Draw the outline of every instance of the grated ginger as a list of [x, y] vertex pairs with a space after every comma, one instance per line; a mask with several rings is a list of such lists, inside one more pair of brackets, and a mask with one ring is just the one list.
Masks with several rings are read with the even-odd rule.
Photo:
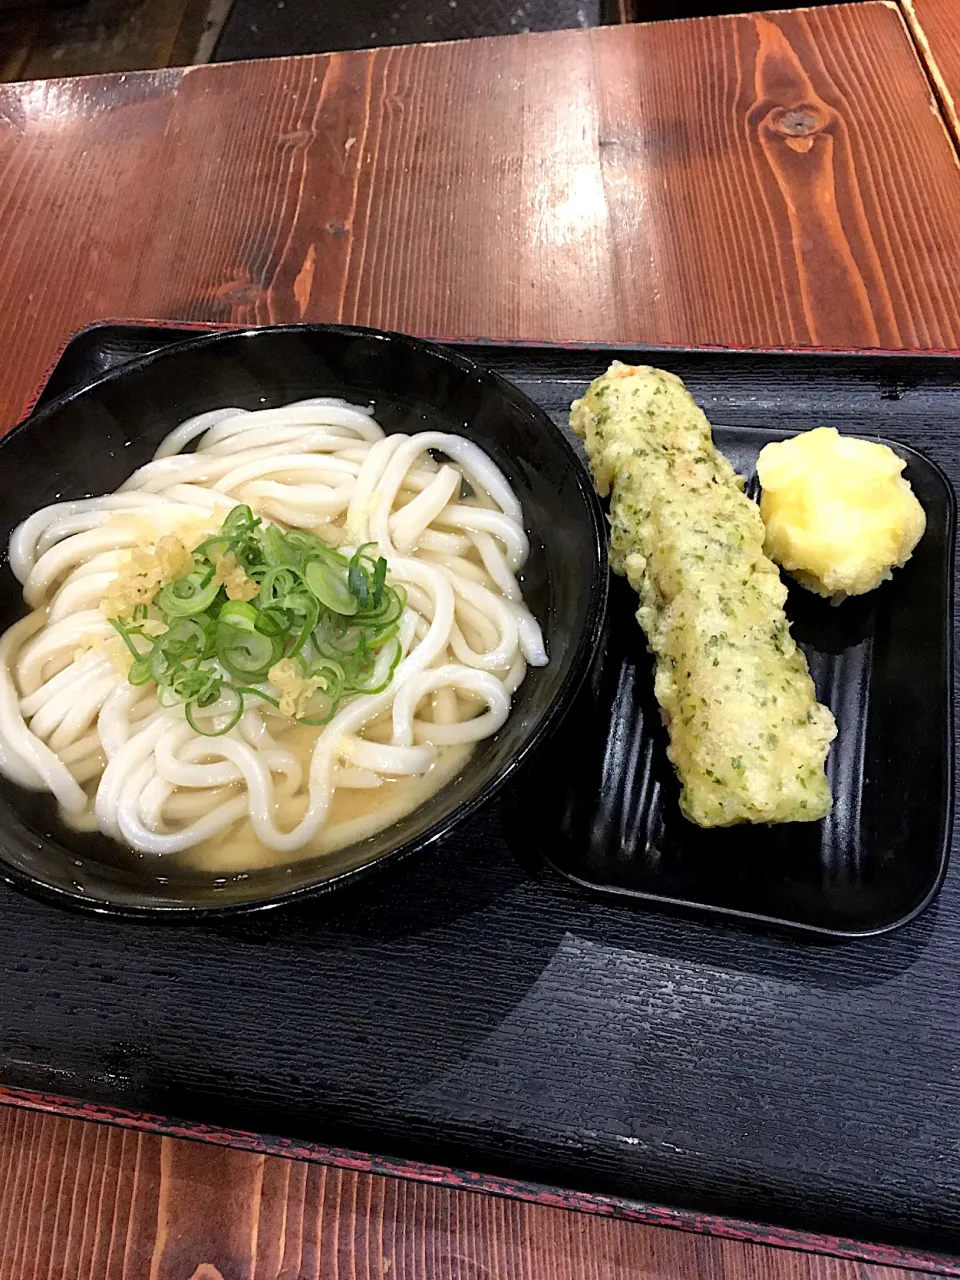
[[214, 582], [223, 585], [228, 599], [240, 601], [250, 601], [258, 595], [259, 587], [245, 572], [232, 555], [226, 554], [218, 557], [215, 564]]
[[157, 540], [153, 550], [137, 548], [129, 552], [116, 577], [106, 588], [100, 607], [102, 613], [111, 618], [127, 617], [137, 606], [150, 604], [163, 587], [188, 572], [192, 564], [192, 554], [179, 536], [165, 535]]
[[306, 677], [302, 676], [296, 663], [292, 659], [286, 658], [277, 662], [268, 673], [268, 681], [277, 689], [280, 710], [283, 715], [300, 718], [306, 714], [307, 704], [314, 693], [327, 687], [327, 680], [321, 676]]
[[156, 638], [166, 633], [169, 629], [168, 625], [159, 618], [150, 618], [148, 617], [139, 624], [143, 635], [149, 638]]

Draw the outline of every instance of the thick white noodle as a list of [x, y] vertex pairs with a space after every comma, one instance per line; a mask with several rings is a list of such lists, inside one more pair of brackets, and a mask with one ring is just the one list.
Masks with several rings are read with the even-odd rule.
[[[149, 855], [173, 854], [192, 848], [246, 818], [260, 843], [275, 854], [291, 854], [322, 840], [335, 790], [376, 792], [389, 782], [426, 777], [444, 754], [499, 732], [528, 667], [547, 663], [540, 627], [524, 602], [517, 578], [530, 550], [519, 502], [501, 471], [478, 446], [462, 437], [436, 431], [384, 436], [370, 409], [325, 397], [266, 411], [216, 408], [182, 423], [116, 493], [54, 504], [25, 520], [11, 535], [9, 557], [31, 613], [0, 637], [0, 771], [21, 785], [53, 792], [66, 818], [81, 829], [98, 830]], [[221, 737], [202, 735], [187, 722], [182, 706], [161, 707], [154, 688], [130, 686], [114, 648], [121, 643], [99, 604], [134, 549], [150, 549], [164, 534], [217, 528], [228, 510], [244, 502], [265, 519], [310, 530], [349, 551], [369, 542], [388, 560], [390, 582], [407, 593], [398, 636], [380, 652], [370, 687], [392, 678], [383, 692], [346, 698], [329, 723], [316, 732], [306, 763], [283, 740], [293, 723], [269, 704], [249, 697], [241, 721]], [[204, 712], [212, 728], [226, 724], [227, 703]], [[361, 830], [355, 818], [333, 829]], [[388, 821], [397, 816], [397, 802], [387, 801]]]

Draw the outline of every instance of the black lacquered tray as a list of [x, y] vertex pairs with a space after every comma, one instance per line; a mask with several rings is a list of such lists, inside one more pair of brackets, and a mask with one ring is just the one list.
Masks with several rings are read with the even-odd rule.
[[[935, 464], [905, 443], [892, 442], [908, 463], [906, 474], [927, 512], [927, 530], [909, 565], [877, 591], [836, 608], [794, 585], [788, 603], [794, 634], [805, 650], [820, 698], [832, 708], [839, 730], [827, 762], [835, 807], [825, 822], [702, 832], [680, 816], [679, 789], [666, 757], [666, 736], [653, 695], [651, 659], [633, 616], [637, 599], [622, 579], [613, 579], [603, 658], [564, 731], [538, 759], [526, 783], [540, 799], [534, 807], [519, 806], [507, 842], [538, 851], [559, 871], [586, 889], [832, 937], [859, 936], [897, 927], [924, 908], [938, 890], [946, 864], [952, 804], [951, 643], [955, 505], [950, 483]], [[715, 421], [715, 441], [754, 488], [756, 455], [766, 442], [823, 423], [876, 434], [884, 423], [875, 412], [864, 426], [866, 406], [836, 358], [820, 357], [819, 382], [832, 369], [848, 398], [844, 405], [819, 397], [808, 364], [802, 386], [786, 382], [776, 403], [757, 403], [770, 360], [723, 354], [668, 354], [663, 361], [686, 377]], [[566, 428], [570, 400], [609, 360], [608, 353], [539, 351], [486, 346], [470, 353], [508, 373]], [[182, 337], [184, 331], [98, 328], [73, 340], [45, 389], [44, 399], [61, 393], [145, 346]]]
[[[934, 905], [896, 933], [830, 946], [597, 898], [541, 864], [541, 847], [568, 873], [607, 891], [646, 892], [649, 886], [616, 882], [609, 867], [562, 858], [557, 774], [549, 793], [528, 779], [479, 816], [470, 834], [356, 893], [270, 915], [177, 928], [78, 916], [0, 889], [0, 962], [8, 979], [0, 996], [0, 1081], [9, 1086], [195, 1122], [475, 1169], [491, 1175], [901, 1245], [960, 1252], [960, 1111], [953, 1050], [960, 1030], [960, 869], [954, 864]], [[960, 473], [960, 368], [951, 357], [675, 352], [616, 353], [665, 365], [683, 376], [717, 425], [720, 445], [756, 449], [764, 431], [832, 424], [918, 448], [955, 483]], [[906, 673], [917, 689], [907, 706], [871, 706], [866, 732], [892, 713], [881, 754], [911, 756], [930, 801], [903, 836], [878, 819], [871, 831], [928, 868], [915, 876], [914, 908], [938, 881], [952, 768], [943, 719], [924, 719], [922, 683], [946, 689], [953, 503], [935, 468], [911, 456], [911, 477], [933, 514], [935, 560], [919, 574], [925, 589], [907, 609], [928, 619]], [[570, 400], [610, 360], [612, 352], [481, 345], [469, 353], [518, 384], [563, 422]], [[127, 358], [187, 335], [175, 330], [109, 327], [82, 334], [67, 348], [45, 394], [58, 394]], [[881, 622], [859, 619], [873, 646], [868, 676], [875, 686]], [[887, 772], [880, 790], [896, 788], [901, 813], [911, 804], [904, 779]], [[830, 926], [853, 933], [864, 923], [855, 912]], [[610, 691], [603, 676], [596, 684], [597, 708]], [[697, 900], [690, 891], [655, 895]], [[795, 617], [801, 639], [810, 619]]]

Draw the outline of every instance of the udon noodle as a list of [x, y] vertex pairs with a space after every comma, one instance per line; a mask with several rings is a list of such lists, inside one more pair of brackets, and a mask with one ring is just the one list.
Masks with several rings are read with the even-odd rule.
[[[182, 855], [221, 868], [331, 851], [398, 819], [460, 770], [473, 745], [501, 729], [528, 666], [547, 663], [542, 635], [517, 582], [529, 550], [520, 503], [502, 473], [476, 444], [439, 431], [385, 435], [370, 410], [326, 398], [261, 411], [222, 408], [183, 422], [116, 493], [50, 505], [25, 520], [12, 534], [8, 556], [30, 612], [0, 638], [0, 770], [19, 785], [52, 793], [65, 820], [77, 829], [98, 830], [144, 855]], [[131, 683], [135, 657], [150, 644], [150, 627], [125, 643], [113, 615], [132, 572], [158, 589], [175, 576], [164, 559], [172, 545], [193, 553], [242, 504], [267, 528], [307, 532], [349, 559], [362, 549], [369, 565], [381, 556], [402, 611], [390, 639], [372, 657], [371, 689], [341, 698], [324, 724], [298, 721], [304, 700], [285, 698], [276, 667], [236, 706], [225, 693], [190, 716], [182, 703], [170, 704], [154, 681]]]

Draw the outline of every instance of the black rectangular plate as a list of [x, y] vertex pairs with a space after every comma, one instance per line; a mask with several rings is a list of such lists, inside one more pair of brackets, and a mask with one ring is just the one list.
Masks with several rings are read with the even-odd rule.
[[[564, 798], [538, 818], [539, 845], [554, 868], [591, 890], [743, 917], [831, 936], [863, 935], [900, 926], [925, 907], [940, 886], [948, 854], [952, 807], [951, 647], [955, 501], [947, 479], [928, 459], [900, 443], [887, 441], [908, 463], [905, 474], [927, 513], [927, 530], [910, 563], [874, 592], [836, 607], [791, 582], [787, 606], [792, 632], [806, 655], [820, 700], [831, 708], [839, 730], [826, 764], [835, 806], [824, 821], [702, 831], [680, 816], [678, 784], [666, 756], [666, 734], [653, 693], [651, 661], [635, 623], [636, 596], [621, 578], [612, 583], [603, 666], [562, 733], [534, 764], [535, 785]], [[756, 459], [762, 446], [791, 434], [762, 427], [717, 426], [714, 441], [757, 494]], [[805, 425], [848, 425], [813, 414]]]
[[[960, 1253], [960, 1086], [955, 1068], [960, 1016], [960, 860], [953, 860], [936, 903], [903, 929], [839, 946], [820, 946], [726, 921], [647, 911], [585, 893], [543, 865], [522, 833], [559, 792], [538, 793], [527, 782], [481, 812], [462, 837], [358, 891], [263, 916], [179, 927], [87, 917], [0, 890], [0, 1079], [9, 1086], [203, 1123], [483, 1171], [488, 1174], [900, 1245]], [[960, 365], [951, 357], [638, 351], [615, 354], [664, 365], [680, 374], [720, 428], [797, 430], [824, 422], [920, 448], [956, 484], [960, 476]], [[613, 352], [480, 345], [466, 349], [531, 394], [562, 424], [570, 403]], [[61, 393], [136, 354], [191, 334], [161, 329], [110, 327], [81, 334], [64, 354], [47, 394]], [[916, 651], [907, 674], [916, 686], [926, 677], [926, 658]], [[912, 702], [893, 750], [911, 741]], [[931, 812], [937, 809], [943, 774], [931, 771]]]

